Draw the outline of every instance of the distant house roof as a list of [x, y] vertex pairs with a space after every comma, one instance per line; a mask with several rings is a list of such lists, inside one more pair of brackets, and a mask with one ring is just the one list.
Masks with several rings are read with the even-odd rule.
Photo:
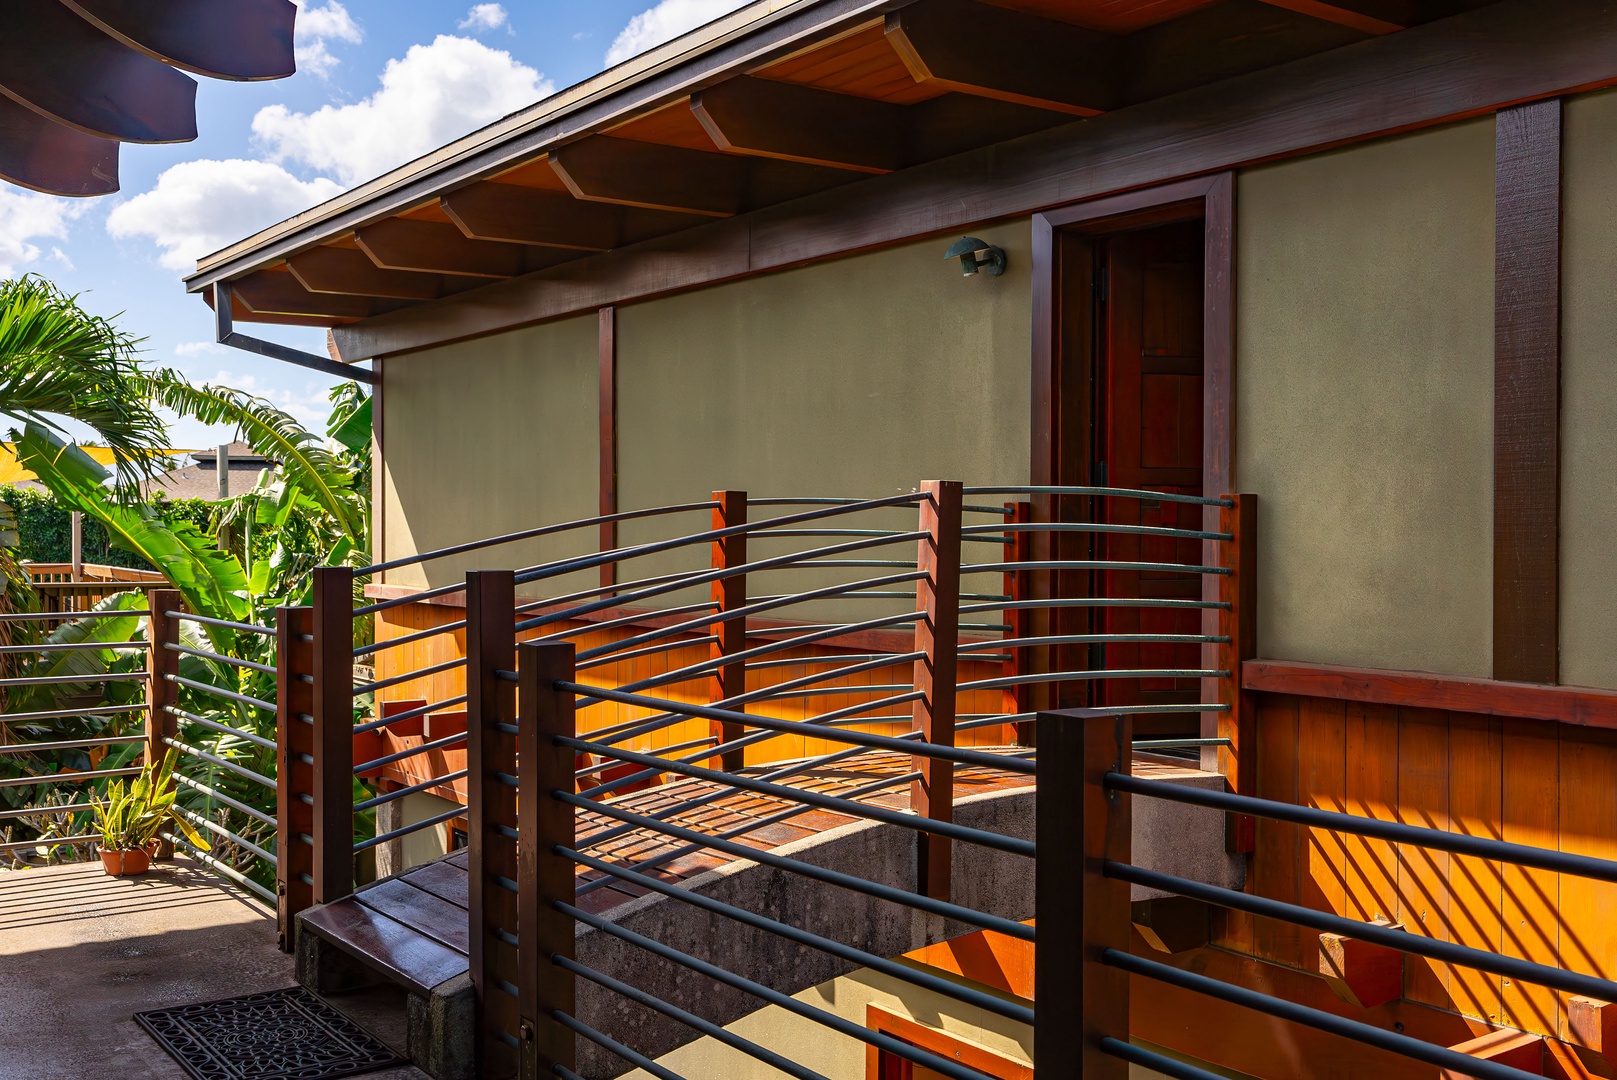
[[[21, 464], [17, 457], [14, 442], [0, 442], [0, 483], [21, 486], [37, 486], [39, 482], [36, 475]], [[78, 447], [100, 464], [110, 469], [114, 467], [114, 455], [110, 448], [96, 446], [82, 445]], [[163, 456], [177, 458], [192, 452], [184, 449], [170, 449], [159, 452]], [[209, 451], [210, 460], [213, 452]]]
[[[190, 452], [189, 462], [142, 484], [142, 493], [148, 496], [161, 493], [171, 499], [192, 499], [215, 500], [219, 498], [218, 483], [217, 448]], [[260, 472], [274, 463], [239, 440], [228, 445], [227, 491], [229, 497], [236, 497], [252, 489]]]

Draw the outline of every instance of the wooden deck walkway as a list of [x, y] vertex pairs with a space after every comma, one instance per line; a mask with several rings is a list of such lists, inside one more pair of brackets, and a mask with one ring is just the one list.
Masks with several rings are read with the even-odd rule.
[[[302, 917], [307, 927], [398, 984], [420, 994], [467, 970], [468, 928], [468, 854], [461, 851], [360, 889], [352, 897], [308, 912]], [[802, 806], [776, 797], [729, 791], [710, 781], [687, 779], [621, 797], [612, 805], [710, 835], [733, 833], [733, 841], [760, 850], [769, 850], [855, 822], [854, 816], [822, 810], [806, 810], [767, 825], [764, 820]], [[636, 828], [598, 844], [590, 840], [622, 825], [605, 815], [580, 810], [576, 829], [580, 851], [675, 884], [736, 861], [712, 850], [682, 851], [688, 845], [647, 829]], [[800, 789], [838, 796], [890, 779], [893, 785], [858, 796], [859, 801], [892, 809], [910, 808], [910, 784], [896, 781], [911, 771], [911, 757], [885, 752], [874, 752], [778, 781]], [[1032, 776], [978, 767], [959, 767], [956, 772], [955, 801], [992, 791], [1033, 785]], [[646, 888], [616, 879], [579, 897], [578, 907], [598, 914], [648, 892]], [[607, 875], [580, 867], [580, 883]], [[783, 767], [782, 763], [746, 770], [755, 776]], [[672, 853], [674, 857], [652, 868], [645, 863]]]

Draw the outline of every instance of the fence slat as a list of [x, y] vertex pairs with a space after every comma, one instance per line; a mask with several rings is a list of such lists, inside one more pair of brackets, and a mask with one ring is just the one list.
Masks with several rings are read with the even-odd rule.
[[[1034, 688], [1030, 683], [1005, 687], [1003, 694], [1002, 711], [1014, 715], [1030, 711]], [[1004, 622], [1010, 627], [1003, 635], [1009, 639], [1024, 639], [1034, 636], [1032, 610], [1014, 608], [1005, 612]], [[1006, 562], [1025, 563], [1033, 560], [1033, 533], [1024, 530], [1007, 533], [1011, 542], [1006, 547]], [[1033, 596], [1031, 572], [1024, 570], [1008, 571], [1004, 576], [1004, 591], [1014, 602], [1030, 600]], [[1011, 650], [1005, 673], [1009, 677], [1034, 673], [1035, 653], [1026, 647]], [[1032, 504], [1028, 502], [1005, 503], [1008, 512], [1007, 521], [1010, 525], [1025, 525], [1032, 521]], [[1030, 720], [1015, 723], [1017, 745], [1033, 746], [1037, 724]]]
[[[918, 569], [927, 575], [917, 582], [917, 618], [914, 651], [924, 654], [914, 662], [914, 689], [921, 694], [912, 707], [914, 727], [926, 742], [953, 747], [955, 732], [963, 485], [956, 481], [926, 481], [921, 488], [919, 531], [928, 534], [918, 542]], [[912, 808], [923, 817], [939, 821], [953, 821], [953, 763], [931, 757], [915, 757], [913, 767], [922, 774], [912, 785]], [[918, 838], [918, 889], [927, 896], [947, 901], [951, 892], [952, 852], [949, 838], [922, 832]]]
[[314, 570], [313, 593], [314, 648], [313, 653], [313, 742], [314, 840], [313, 899], [316, 904], [328, 903], [353, 892], [353, 570], [347, 567], [319, 567]]
[[500, 778], [519, 776], [517, 738], [499, 727], [517, 724], [515, 685], [499, 678], [498, 671], [516, 668], [514, 574], [509, 571], [470, 571], [467, 575], [467, 730], [469, 882], [469, 968], [478, 1002], [477, 1075], [509, 1076], [512, 1053], [500, 1035], [518, 1038], [518, 1003], [499, 985], [519, 986], [517, 953], [500, 935], [520, 933], [518, 895], [506, 886], [520, 881], [517, 832], [518, 826], [518, 790]]
[[313, 644], [305, 638], [313, 634], [314, 622], [311, 607], [281, 606], [276, 611], [277, 721], [276, 743], [278, 856], [276, 880], [278, 945], [285, 953], [294, 951], [296, 916], [313, 905], [314, 850], [301, 838], [314, 833], [314, 808], [301, 797], [315, 792], [313, 766], [304, 760], [315, 753], [314, 727], [298, 718], [313, 715], [313, 685], [299, 678], [299, 674], [313, 675]]
[[[1232, 540], [1216, 542], [1224, 556], [1217, 565], [1230, 567], [1232, 573], [1215, 577], [1218, 599], [1232, 606], [1217, 611], [1217, 634], [1229, 642], [1203, 647], [1214, 652], [1215, 669], [1231, 673], [1204, 686], [1203, 697], [1229, 707], [1204, 719], [1204, 734], [1215, 733], [1231, 742], [1203, 750], [1203, 768], [1224, 774], [1237, 794], [1255, 794], [1256, 758], [1256, 696], [1241, 689], [1241, 663], [1256, 656], [1256, 554], [1258, 499], [1254, 494], [1224, 495], [1234, 506], [1219, 508], [1219, 531], [1232, 535]], [[1250, 852], [1256, 847], [1254, 819], [1244, 815], [1229, 816], [1228, 847], [1233, 852]]]
[[574, 1033], [553, 1018], [557, 1012], [570, 1016], [576, 1013], [576, 977], [550, 962], [550, 956], [574, 959], [575, 924], [572, 918], [554, 909], [555, 899], [573, 903], [577, 894], [574, 862], [555, 853], [556, 846], [575, 848], [576, 813], [573, 807], [551, 796], [551, 791], [572, 791], [573, 752], [556, 744], [553, 737], [576, 735], [575, 696], [555, 689], [555, 682], [574, 680], [576, 648], [570, 643], [532, 643], [519, 646], [519, 760], [519, 878], [522, 897], [533, 898], [520, 911], [519, 1010], [521, 1018], [521, 1080], [554, 1075], [554, 1066], [576, 1069]]
[[[716, 530], [745, 524], [748, 516], [748, 496], [745, 491], [727, 491], [712, 492], [716, 506], [712, 514], [712, 527]], [[738, 654], [746, 648], [746, 627], [744, 617], [713, 624], [713, 634], [717, 639], [711, 646], [711, 657], [715, 660]], [[721, 615], [745, 606], [747, 593], [746, 574], [721, 579], [711, 583], [711, 597], [718, 609], [715, 614]], [[740, 533], [716, 539], [712, 544], [712, 565], [715, 570], [745, 565], [747, 559], [747, 534]], [[745, 662], [724, 663], [714, 673], [713, 684], [714, 702], [745, 694]], [[710, 726], [722, 744], [742, 737], [745, 728], [740, 723], [716, 722]], [[720, 767], [729, 772], [744, 767], [744, 748], [723, 753]], [[735, 706], [735, 711], [744, 711], [744, 706]]]
[[[147, 700], [145, 759], [148, 763], [161, 761], [170, 749], [164, 740], [178, 737], [177, 719], [167, 710], [178, 703], [178, 685], [167, 676], [178, 673], [179, 654], [165, 647], [166, 643], [178, 643], [178, 621], [168, 616], [165, 612], [183, 610], [183, 596], [178, 590], [153, 590], [148, 595], [148, 605]], [[172, 858], [174, 846], [168, 840], [160, 840], [157, 858]]]

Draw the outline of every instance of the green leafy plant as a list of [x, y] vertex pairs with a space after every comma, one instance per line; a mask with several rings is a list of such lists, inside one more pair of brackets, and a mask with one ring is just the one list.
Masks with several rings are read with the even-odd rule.
[[206, 852], [211, 847], [176, 807], [172, 777], [177, 754], [171, 750], [160, 763], [148, 763], [126, 787], [122, 779], [110, 783], [106, 798], [92, 797], [95, 830], [101, 835], [101, 847], [106, 850], [131, 850], [144, 848], [154, 841], [163, 827], [170, 824], [176, 827], [189, 843]]

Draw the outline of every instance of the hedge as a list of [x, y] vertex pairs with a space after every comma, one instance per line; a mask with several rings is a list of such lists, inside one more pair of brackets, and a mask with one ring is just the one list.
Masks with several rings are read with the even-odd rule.
[[[71, 561], [71, 511], [57, 503], [49, 492], [32, 489], [20, 489], [10, 485], [0, 485], [0, 500], [15, 510], [20, 538], [20, 557], [27, 561], [47, 563], [67, 563]], [[112, 544], [103, 526], [88, 516], [83, 520], [83, 562], [137, 569], [154, 569], [150, 564], [139, 556]], [[154, 505], [161, 517], [169, 521], [190, 521], [205, 533], [209, 531], [212, 503], [199, 499], [171, 500], [160, 498]]]

